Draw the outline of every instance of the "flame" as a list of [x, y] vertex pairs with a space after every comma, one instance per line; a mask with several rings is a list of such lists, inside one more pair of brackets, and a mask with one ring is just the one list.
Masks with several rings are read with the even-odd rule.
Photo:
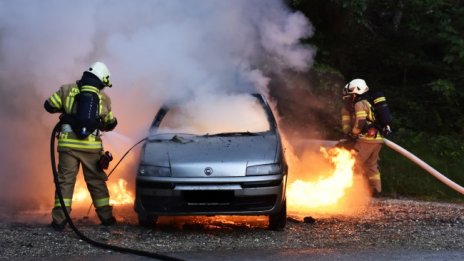
[[[304, 178], [297, 179], [289, 184], [287, 191], [287, 202], [290, 213], [302, 214], [312, 213], [310, 214], [321, 213], [338, 213], [347, 212], [345, 203], [347, 198], [351, 197], [350, 193], [354, 192], [353, 186], [355, 182], [353, 169], [355, 162], [355, 152], [340, 148], [333, 148], [327, 149], [322, 147], [320, 150], [325, 163], [315, 159], [314, 157], [307, 161], [297, 161], [293, 160], [293, 164], [289, 166], [297, 169], [297, 175]], [[308, 171], [305, 169], [311, 169], [309, 165], [319, 165], [318, 173], [313, 170]], [[319, 174], [317, 180], [309, 180], [314, 174]], [[359, 200], [356, 204], [362, 206], [363, 202]], [[327, 161], [330, 163], [328, 166]]]
[[[134, 199], [133, 193], [127, 189], [127, 181], [123, 179], [120, 179], [116, 182], [108, 183], [108, 187], [110, 195], [110, 205], [116, 205], [133, 204]], [[80, 205], [91, 204], [92, 202], [88, 190], [83, 182], [79, 181], [76, 184], [73, 196], [73, 204]]]
[[90, 202], [90, 196], [88, 191], [85, 187], [84, 185], [79, 182], [75, 184], [76, 185], [73, 196], [73, 202], [83, 203], [86, 202]]
[[116, 185], [114, 183], [109, 186], [110, 196], [110, 204], [115, 205], [133, 204], [134, 200], [134, 198], [131, 192], [127, 190], [127, 181], [123, 179], [119, 179]]

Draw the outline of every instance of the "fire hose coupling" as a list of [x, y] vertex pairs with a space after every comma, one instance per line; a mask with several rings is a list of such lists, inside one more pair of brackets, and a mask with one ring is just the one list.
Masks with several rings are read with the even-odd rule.
[[109, 164], [113, 159], [113, 158], [112, 154], [108, 151], [104, 152], [106, 153], [103, 153], [97, 163], [97, 167], [99, 171], [102, 171], [108, 169], [109, 165]]

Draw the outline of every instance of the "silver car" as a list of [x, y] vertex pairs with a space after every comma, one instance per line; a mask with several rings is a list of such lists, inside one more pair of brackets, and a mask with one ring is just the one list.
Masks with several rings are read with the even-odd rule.
[[156, 115], [152, 124], [149, 136], [143, 147], [136, 180], [136, 196], [134, 208], [138, 215], [139, 224], [148, 228], [155, 225], [158, 217], [164, 215], [268, 215], [270, 230], [283, 230], [286, 223], [286, 201], [285, 192], [287, 177], [287, 167], [276, 122], [268, 103], [261, 94], [243, 94], [222, 100], [214, 99], [220, 106], [208, 103], [163, 106]]

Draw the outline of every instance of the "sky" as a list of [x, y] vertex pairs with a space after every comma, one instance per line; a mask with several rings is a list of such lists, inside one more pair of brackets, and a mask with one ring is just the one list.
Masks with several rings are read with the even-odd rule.
[[289, 11], [280, 0], [242, 0], [226, 1], [204, 0], [189, 1], [173, 0], [168, 1], [148, 0], [127, 1], [117, 0], [87, 0], [83, 1], [57, 0], [0, 0], [0, 113], [2, 145], [0, 151], [0, 209], [32, 209], [48, 207], [53, 203], [53, 183], [49, 155], [50, 133], [59, 116], [48, 114], [43, 108], [44, 101], [63, 84], [76, 82], [92, 62], [101, 61], [107, 65], [111, 73], [112, 88], [105, 90], [112, 100], [113, 111], [119, 123], [115, 131], [102, 136], [106, 145], [120, 155], [136, 142], [145, 136], [156, 111], [162, 103], [197, 102], [201, 105], [207, 99], [251, 92], [260, 92], [266, 94], [270, 75], [288, 70], [305, 71], [312, 65], [315, 52], [313, 48], [300, 44], [300, 39], [310, 37], [315, 33], [311, 24], [301, 13]]

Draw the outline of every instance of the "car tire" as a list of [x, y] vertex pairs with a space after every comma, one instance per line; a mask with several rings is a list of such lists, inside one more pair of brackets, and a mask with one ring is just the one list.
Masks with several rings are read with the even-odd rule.
[[287, 217], [286, 205], [286, 201], [285, 199], [280, 210], [277, 212], [273, 214], [269, 215], [269, 229], [275, 231], [281, 231], [285, 228]]
[[153, 215], [148, 215], [138, 214], [138, 222], [140, 226], [148, 228], [153, 228], [156, 224], [158, 217]]

